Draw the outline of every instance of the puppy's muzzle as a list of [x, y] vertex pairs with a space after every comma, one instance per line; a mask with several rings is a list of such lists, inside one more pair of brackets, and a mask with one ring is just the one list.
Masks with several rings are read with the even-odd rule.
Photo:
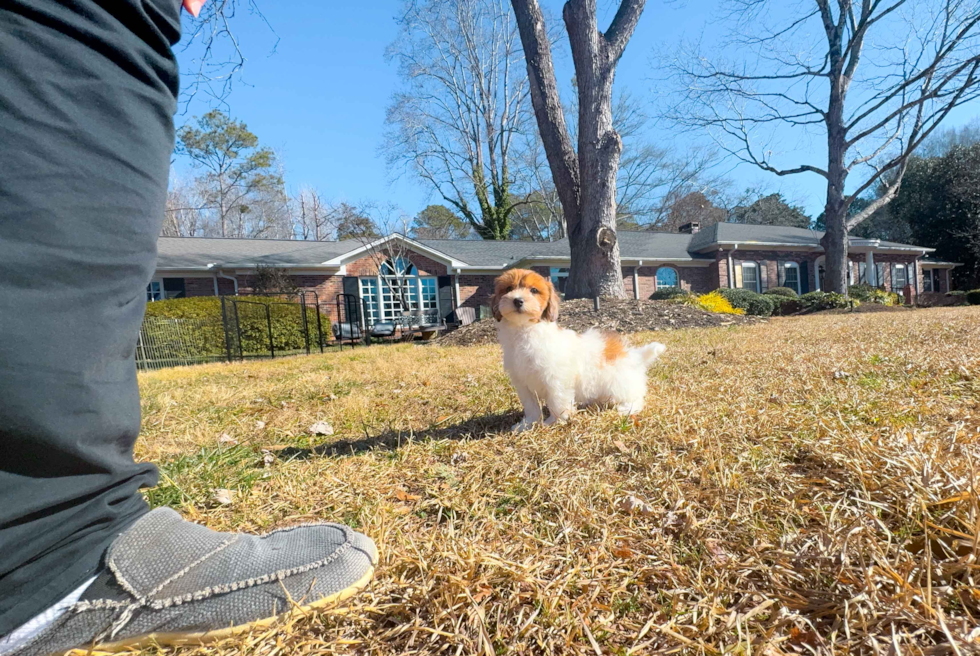
[[513, 304], [516, 311], [521, 312], [523, 307], [525, 303], [524, 299], [520, 298], [513, 298]]

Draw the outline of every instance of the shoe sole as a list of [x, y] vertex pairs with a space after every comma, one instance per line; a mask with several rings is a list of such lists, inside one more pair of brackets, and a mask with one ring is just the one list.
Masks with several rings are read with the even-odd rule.
[[65, 653], [65, 656], [74, 653], [96, 656], [100, 654], [111, 654], [126, 650], [137, 649], [154, 645], [165, 646], [202, 645], [225, 639], [239, 636], [257, 629], [265, 629], [295, 613], [317, 609], [344, 601], [361, 591], [368, 585], [373, 577], [375, 569], [373, 565], [363, 577], [347, 588], [315, 602], [298, 606], [291, 611], [252, 622], [212, 631], [196, 633], [155, 633], [115, 642], [97, 645], [90, 649], [77, 648]]

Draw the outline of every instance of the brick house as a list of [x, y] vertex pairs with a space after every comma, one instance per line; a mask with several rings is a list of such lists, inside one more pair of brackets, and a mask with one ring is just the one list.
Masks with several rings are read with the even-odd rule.
[[[392, 300], [391, 286], [404, 283], [412, 308], [445, 319], [457, 307], [476, 307], [489, 304], [494, 278], [507, 268], [521, 267], [536, 269], [563, 290], [569, 264], [568, 240], [552, 242], [502, 242], [463, 240], [417, 240], [394, 234], [369, 245], [355, 240], [328, 242], [160, 237], [156, 273], [147, 290], [148, 300], [208, 295], [229, 295], [251, 291], [257, 267], [270, 266], [286, 270], [298, 288], [315, 293], [333, 316], [337, 294], [344, 293], [360, 296], [371, 319], [382, 321], [401, 311]], [[647, 298], [659, 288], [677, 287], [700, 294], [721, 287], [739, 287], [762, 291], [778, 285], [790, 287], [802, 293], [822, 288], [824, 256], [819, 232], [795, 228], [721, 223], [699, 231], [697, 224], [688, 224], [681, 233], [618, 232], [625, 290], [633, 298]], [[850, 238], [850, 281], [864, 282], [900, 293], [908, 284], [915, 291], [949, 292], [951, 263], [926, 258], [933, 249], [885, 241]], [[379, 256], [388, 240], [398, 240], [399, 262], [387, 262]]]

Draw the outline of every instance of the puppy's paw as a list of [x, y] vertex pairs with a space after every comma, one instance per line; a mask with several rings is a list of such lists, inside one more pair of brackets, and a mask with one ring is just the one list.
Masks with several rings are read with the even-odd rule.
[[533, 427], [534, 423], [535, 422], [529, 421], [525, 416], [521, 421], [513, 425], [511, 429], [512, 433], [520, 433], [529, 430]]

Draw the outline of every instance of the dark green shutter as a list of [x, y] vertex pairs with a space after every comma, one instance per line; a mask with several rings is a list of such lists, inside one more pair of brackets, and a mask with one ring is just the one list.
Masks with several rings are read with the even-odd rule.
[[185, 282], [184, 278], [163, 278], [163, 290], [165, 293], [165, 298], [181, 298], [185, 297]]
[[810, 292], [809, 287], [808, 261], [803, 261], [799, 263], [799, 281], [801, 294]]
[[344, 316], [339, 319], [344, 323], [351, 322], [357, 325], [361, 325], [361, 307], [359, 291], [359, 279], [354, 276], [345, 276], [343, 279], [343, 293], [348, 296], [345, 299]]
[[768, 262], [764, 261], [759, 261], [757, 267], [759, 279], [759, 291], [764, 292], [768, 289]]
[[785, 286], [785, 261], [777, 260], [776, 264], [777, 266], [777, 274], [778, 286]]

